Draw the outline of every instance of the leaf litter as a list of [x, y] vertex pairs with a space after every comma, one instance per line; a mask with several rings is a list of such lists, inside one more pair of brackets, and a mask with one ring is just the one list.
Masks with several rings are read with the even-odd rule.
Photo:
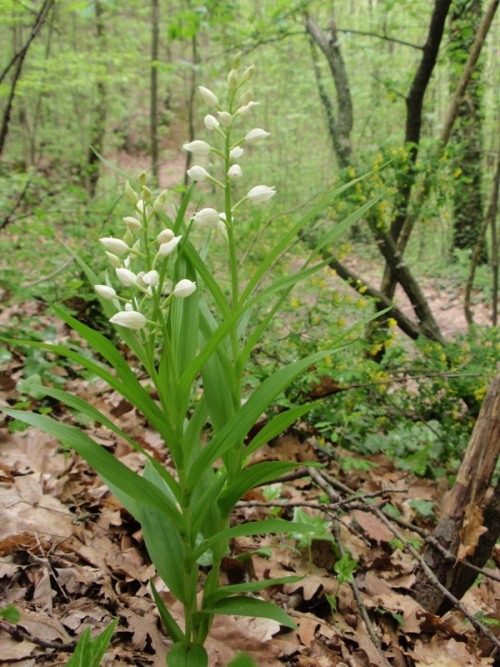
[[[303, 467], [279, 484], [274, 501], [267, 500], [263, 489], [253, 490], [239, 503], [234, 522], [279, 516], [292, 519], [294, 506], [325, 522], [321, 534], [304, 546], [267, 536], [236, 538], [222, 573], [229, 583], [293, 575], [302, 576], [299, 582], [265, 590], [261, 596], [283, 606], [296, 622], [297, 629], [291, 631], [268, 619], [216, 617], [207, 645], [211, 667], [223, 667], [239, 651], [247, 651], [259, 666], [418, 667], [454, 667], [498, 664], [498, 651], [489, 638], [480, 634], [458, 609], [439, 617], [422, 608], [411, 596], [417, 562], [395, 535], [401, 533], [416, 546], [423, 545], [422, 530], [431, 533], [435, 519], [420, 515], [413, 501], [429, 501], [439, 509], [445, 487], [396, 469], [384, 456], [378, 455], [368, 459], [377, 466], [367, 470], [342, 470], [334, 459], [325, 466], [325, 484], [337, 480], [335, 503], [313, 479], [319, 472]], [[151, 578], [175, 617], [181, 619], [181, 609], [155, 575], [146, 552], [139, 526], [109, 493], [95, 473], [73, 453], [62, 448], [48, 436], [30, 429], [22, 433], [10, 433], [5, 423], [0, 430], [0, 593], [1, 607], [12, 603], [22, 612], [18, 624], [0, 620], [0, 664], [30, 667], [41, 662], [49, 667], [66, 663], [76, 642], [87, 626], [97, 635], [117, 616], [120, 621], [102, 665], [163, 666], [170, 640], [162, 628], [148, 587]], [[150, 453], [168, 466], [168, 455], [160, 440], [130, 404], [98, 382], [92, 382], [61, 371], [66, 389], [87, 400], [112, 418]], [[493, 634], [500, 637], [500, 572], [493, 568], [494, 580], [482, 575], [461, 601], [472, 614], [486, 621]], [[297, 437], [296, 430], [273, 441], [259, 452], [259, 460], [296, 460], [304, 465], [318, 458], [314, 436]], [[106, 428], [96, 424], [78, 424], [135, 471], [142, 469], [141, 457]], [[17, 401], [16, 383], [22, 363], [15, 356], [1, 367], [0, 399], [5, 404]], [[464, 530], [462, 556], [471, 552], [484, 529], [479, 508], [471, 507]], [[395, 526], [395, 533], [369, 506], [379, 509], [390, 505], [410, 527]], [[340, 549], [356, 564], [350, 576], [339, 573]], [[58, 404], [50, 406], [60, 420], [78, 423], [78, 417]], [[499, 548], [492, 554], [499, 562]]]

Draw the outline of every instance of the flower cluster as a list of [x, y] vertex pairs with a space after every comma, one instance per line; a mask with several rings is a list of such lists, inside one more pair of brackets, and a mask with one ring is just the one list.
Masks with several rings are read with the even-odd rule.
[[117, 313], [110, 318], [110, 322], [119, 326], [137, 331], [149, 324], [156, 326], [156, 322], [147, 318], [144, 313], [158, 305], [160, 310], [167, 305], [172, 298], [186, 298], [196, 290], [196, 283], [187, 279], [182, 279], [170, 287], [166, 286], [166, 272], [168, 258], [175, 253], [183, 235], [176, 235], [169, 227], [153, 231], [156, 223], [155, 215], [164, 209], [168, 192], [163, 192], [155, 198], [149, 188], [142, 184], [140, 197], [127, 182], [124, 195], [134, 207], [134, 215], [122, 218], [126, 228], [123, 238], [105, 237], [99, 239], [120, 286], [127, 289], [126, 296], [119, 295], [113, 286], [106, 284], [93, 285], [96, 293], [103, 299], [113, 302], [117, 309]]
[[[250, 66], [241, 73], [239, 56], [237, 56], [227, 79], [227, 106], [222, 106], [216, 94], [204, 86], [197, 87], [205, 103], [213, 112], [204, 117], [205, 128], [214, 135], [214, 145], [217, 135], [224, 147], [219, 148], [203, 140], [196, 139], [183, 145], [184, 150], [189, 151], [194, 157], [206, 162], [208, 157], [218, 157], [223, 161], [224, 177], [219, 180], [204, 166], [196, 164], [187, 171], [188, 176], [195, 182], [208, 181], [227, 192], [236, 181], [243, 177], [243, 171], [239, 161], [244, 154], [246, 147], [254, 145], [268, 138], [271, 134], [262, 128], [254, 128], [234, 140], [232, 136], [234, 126], [240, 118], [245, 118], [253, 107], [259, 104], [252, 99], [254, 92], [250, 89], [242, 90], [254, 75], [254, 66]], [[193, 215], [193, 221], [208, 228], [219, 230], [227, 237], [227, 229], [232, 226], [234, 210], [244, 202], [248, 201], [254, 204], [259, 204], [269, 201], [276, 193], [275, 188], [264, 185], [257, 185], [249, 190], [245, 196], [234, 204], [227, 205], [232, 200], [226, 196], [224, 213], [212, 208], [202, 208]]]

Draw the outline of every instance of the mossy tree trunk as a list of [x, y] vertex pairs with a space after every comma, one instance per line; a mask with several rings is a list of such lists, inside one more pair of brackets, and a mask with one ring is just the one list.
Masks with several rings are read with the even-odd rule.
[[[482, 184], [482, 127], [483, 123], [482, 100], [483, 95], [481, 63], [477, 63], [473, 77], [469, 80], [464, 96], [459, 106], [454, 130], [451, 142], [455, 150], [454, 161], [455, 165], [456, 185], [453, 195], [454, 222], [452, 244], [452, 250], [473, 249], [478, 241], [483, 219]], [[453, 3], [450, 15], [451, 21], [450, 25], [451, 37], [449, 50], [452, 70], [452, 88], [454, 88], [471, 47], [481, 19], [482, 9], [482, 0], [457, 0]], [[482, 242], [479, 263], [485, 263], [487, 259], [486, 244]]]

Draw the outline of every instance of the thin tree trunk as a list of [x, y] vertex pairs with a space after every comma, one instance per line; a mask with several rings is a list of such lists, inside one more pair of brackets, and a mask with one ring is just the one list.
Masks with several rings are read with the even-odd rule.
[[1, 75], [0, 82], [12, 66], [16, 63], [10, 90], [2, 119], [0, 130], [0, 157], [2, 154], [5, 146], [16, 89], [20, 79], [23, 64], [31, 44], [41, 29], [54, 3], [54, 0], [44, 0], [31, 31], [30, 35], [26, 43], [14, 57]]
[[493, 286], [493, 324], [495, 327], [497, 323], [498, 275], [498, 249], [496, 237], [496, 219], [498, 212], [498, 202], [500, 187], [500, 150], [497, 157], [497, 162], [491, 194], [487, 212], [483, 219], [471, 260], [468, 278], [465, 289], [464, 304], [464, 314], [469, 325], [473, 325], [473, 316], [471, 308], [471, 295], [476, 269], [480, 262], [481, 254], [487, 228], [490, 224], [492, 231], [492, 245], [491, 256], [492, 272], [494, 277]]
[[[96, 92], [96, 100], [93, 123], [87, 161], [88, 191], [91, 198], [95, 196], [100, 175], [100, 161], [97, 153], [102, 154], [106, 129], [107, 109], [107, 90], [105, 78], [100, 71], [97, 75]], [[106, 37], [105, 26], [103, 16], [103, 8], [101, 0], [94, 0], [97, 42], [99, 46], [100, 53], [104, 52], [106, 44]]]
[[155, 186], [159, 185], [159, 155], [158, 132], [158, 70], [159, 48], [159, 23], [160, 19], [159, 12], [159, 0], [152, 0], [151, 11], [151, 27], [152, 31], [151, 54], [150, 103], [150, 130], [151, 152], [151, 159], [152, 179]]
[[351, 93], [346, 69], [340, 48], [339, 40], [334, 16], [332, 14], [326, 34], [310, 17], [306, 17], [306, 30], [325, 56], [331, 71], [337, 95], [337, 115], [336, 122], [333, 116], [333, 106], [321, 82], [317, 65], [315, 67], [316, 78], [321, 99], [325, 109], [329, 123], [329, 129], [338, 163], [343, 168], [349, 165], [352, 157], [352, 146], [350, 136], [353, 125], [353, 109]]

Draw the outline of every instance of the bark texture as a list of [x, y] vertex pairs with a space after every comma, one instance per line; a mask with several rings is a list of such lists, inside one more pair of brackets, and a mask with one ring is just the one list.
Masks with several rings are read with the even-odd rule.
[[[458, 598], [467, 590], [464, 586], [462, 561], [480, 556], [481, 566], [485, 563], [491, 552], [486, 553], [484, 545], [495, 544], [500, 532], [500, 524], [497, 519], [498, 515], [498, 488], [493, 495], [488, 496], [488, 491], [500, 452], [500, 373], [492, 382], [484, 400], [454, 486], [445, 501], [442, 516], [433, 534], [434, 539], [443, 547], [457, 557], [454, 566], [450, 564], [436, 547], [429, 543], [424, 556], [425, 561], [442, 584]], [[440, 612], [448, 608], [442, 593], [430, 583], [424, 572], [420, 571], [414, 589], [416, 599], [427, 609], [433, 612]], [[481, 535], [488, 535], [487, 542]], [[479, 546], [482, 538], [483, 546]]]

